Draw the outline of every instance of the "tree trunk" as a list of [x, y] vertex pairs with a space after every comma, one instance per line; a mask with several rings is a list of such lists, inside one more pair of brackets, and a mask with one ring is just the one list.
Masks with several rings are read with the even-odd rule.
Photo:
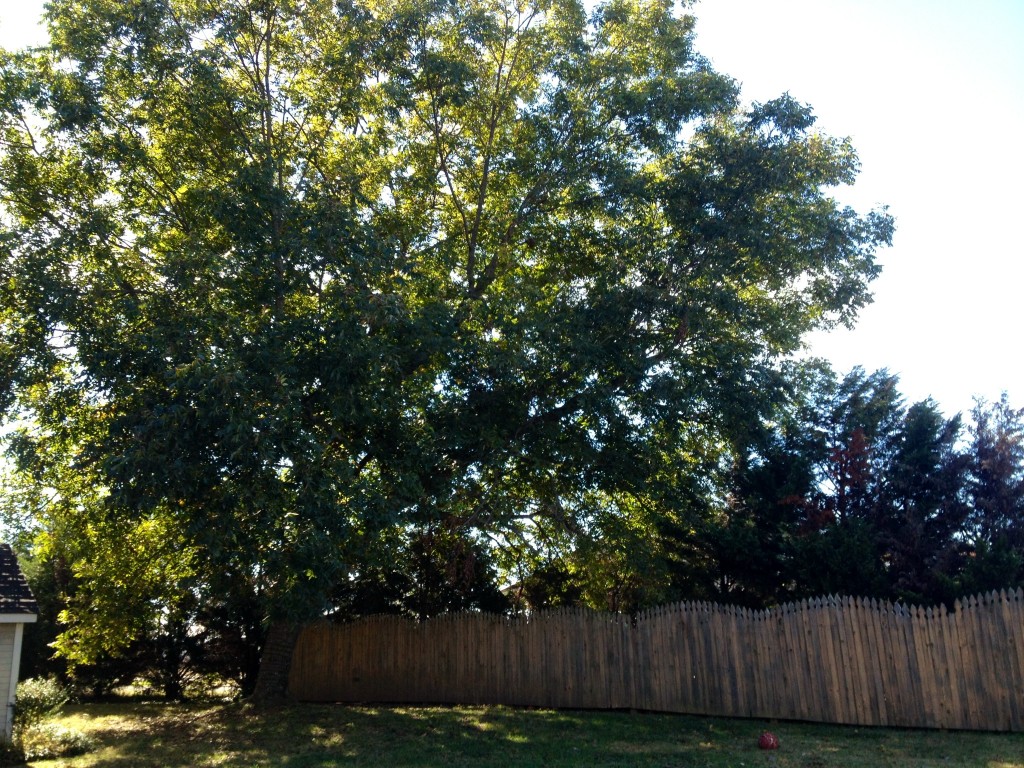
[[254, 690], [249, 702], [258, 708], [269, 708], [282, 705], [288, 702], [288, 681], [293, 654], [301, 627], [298, 623], [275, 621], [270, 624], [262, 651], [259, 669]]

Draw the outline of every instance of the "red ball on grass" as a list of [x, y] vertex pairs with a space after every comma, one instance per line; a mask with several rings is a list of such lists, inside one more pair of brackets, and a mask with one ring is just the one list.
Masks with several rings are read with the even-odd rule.
[[758, 740], [758, 748], [765, 750], [773, 750], [779, 748], [779, 741], [776, 735], [767, 731], [761, 734]]

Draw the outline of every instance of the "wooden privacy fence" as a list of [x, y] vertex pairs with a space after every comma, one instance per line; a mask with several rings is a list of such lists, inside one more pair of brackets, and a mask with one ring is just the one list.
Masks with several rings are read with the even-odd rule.
[[290, 678], [291, 695], [303, 701], [499, 704], [570, 708], [630, 708], [707, 715], [789, 719], [866, 725], [1024, 731], [1024, 590], [959, 600], [952, 611], [849, 598], [821, 598], [761, 612], [706, 603], [682, 603], [649, 610], [633, 618], [569, 608], [516, 618], [477, 614], [457, 614], [421, 622], [395, 617], [375, 617], [341, 625], [317, 624], [304, 628], [296, 648]]

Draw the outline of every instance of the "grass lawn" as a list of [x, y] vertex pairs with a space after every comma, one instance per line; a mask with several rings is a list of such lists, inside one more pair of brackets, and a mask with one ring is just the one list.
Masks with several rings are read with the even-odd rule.
[[[98, 743], [98, 749], [80, 757], [30, 763], [37, 768], [128, 768], [205, 766], [315, 768], [338, 766], [389, 768], [395, 766], [538, 768], [637, 766], [681, 767], [767, 766], [795, 768], [906, 766], [977, 766], [987, 768], [1024, 768], [1024, 735], [873, 729], [636, 713], [524, 710], [499, 707], [358, 707], [338, 705], [298, 705], [266, 714], [254, 714], [238, 704], [175, 704], [130, 702], [69, 707], [58, 722], [88, 732]], [[758, 734], [767, 727], [779, 736], [781, 747], [777, 752], [761, 752], [756, 745]]]

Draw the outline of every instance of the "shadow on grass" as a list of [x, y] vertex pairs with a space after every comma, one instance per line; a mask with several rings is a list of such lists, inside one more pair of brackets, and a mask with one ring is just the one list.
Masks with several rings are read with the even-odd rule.
[[[501, 708], [355, 707], [335, 705], [298, 705], [268, 712], [254, 712], [240, 705], [202, 706], [145, 704], [94, 704], [75, 708], [66, 720], [91, 734], [101, 746], [95, 753], [64, 764], [100, 768], [141, 768], [145, 766], [284, 766], [302, 768], [337, 766], [435, 766], [442, 768], [465, 766], [621, 766], [647, 764], [649, 758], [665, 758], [659, 765], [699, 765], [683, 758], [712, 747], [700, 721], [660, 715], [630, 715], [622, 713], [581, 713]], [[753, 733], [757, 726], [747, 724], [745, 729]]]
[[132, 768], [194, 766], [325, 768], [331, 766], [473, 768], [584, 768], [771, 766], [779, 768], [818, 768], [822, 766], [918, 766], [947, 765], [1024, 767], [1024, 735], [959, 734], [788, 724], [772, 725], [784, 748], [769, 754], [756, 749], [757, 736], [767, 725], [762, 721], [712, 719], [671, 715], [531, 710], [496, 707], [357, 707], [338, 705], [298, 705], [268, 712], [255, 712], [240, 705], [175, 705], [171, 704], [89, 704], [69, 713], [68, 723], [88, 731], [102, 746], [93, 754], [58, 763], [69, 768]]

